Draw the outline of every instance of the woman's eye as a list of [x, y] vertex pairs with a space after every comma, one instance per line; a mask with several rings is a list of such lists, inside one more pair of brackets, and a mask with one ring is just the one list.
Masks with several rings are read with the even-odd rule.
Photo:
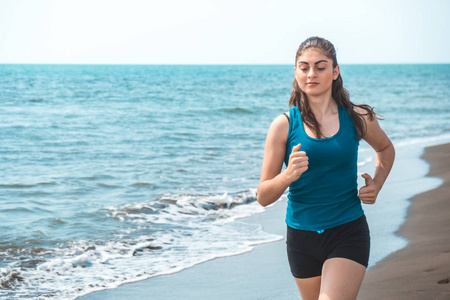
[[325, 68], [316, 68], [320, 71], [321, 71], [325, 70]]
[[301, 71], [307, 71], [309, 69], [307, 68], [300, 68]]

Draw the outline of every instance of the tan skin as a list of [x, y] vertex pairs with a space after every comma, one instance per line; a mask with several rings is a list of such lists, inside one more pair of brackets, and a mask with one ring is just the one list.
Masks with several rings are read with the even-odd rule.
[[[293, 182], [299, 179], [308, 168], [308, 156], [301, 148], [300, 144], [294, 147], [289, 157], [288, 167], [282, 172], [282, 167], [286, 151], [286, 142], [288, 137], [289, 123], [285, 116], [281, 115], [272, 122], [267, 135], [261, 174], [257, 192], [257, 200], [263, 207], [275, 202]], [[298, 59], [294, 69], [297, 82], [300, 88], [307, 94], [309, 103], [314, 114], [319, 123], [322, 134], [326, 137], [332, 136], [339, 131], [339, 122], [337, 105], [332, 96], [331, 89], [332, 83], [339, 75], [339, 66], [333, 68], [332, 60], [325, 55], [318, 49], [311, 48], [302, 53]], [[316, 299], [324, 300], [329, 299], [356, 299], [361, 284], [365, 274], [366, 268], [360, 264], [344, 258], [333, 258], [327, 260], [324, 264], [321, 276], [304, 279], [295, 278], [296, 283], [303, 300]], [[365, 116], [367, 131], [363, 138], [376, 151], [375, 171], [373, 179], [368, 173], [361, 176], [365, 179], [365, 185], [359, 189], [359, 197], [364, 204], [374, 204], [379, 193], [392, 167], [395, 155], [395, 151], [391, 141], [380, 127], [376, 118], [370, 121], [364, 109], [355, 107], [356, 111]], [[306, 132], [309, 136], [317, 138], [309, 128], [304, 125]]]

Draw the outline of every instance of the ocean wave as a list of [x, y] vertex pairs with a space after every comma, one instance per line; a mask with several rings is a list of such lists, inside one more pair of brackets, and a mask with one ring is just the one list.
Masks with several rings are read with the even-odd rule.
[[251, 251], [255, 245], [279, 240], [281, 237], [263, 232], [261, 225], [236, 222], [235, 219], [265, 211], [256, 201], [255, 190], [236, 193], [203, 195], [199, 194], [166, 194], [156, 200], [101, 209], [97, 214], [105, 214], [113, 220], [126, 223], [121, 232], [115, 232], [101, 240], [75, 240], [64, 242], [53, 248], [42, 249], [38, 251], [18, 249], [14, 251], [4, 247], [0, 250], [0, 255], [5, 261], [9, 261], [0, 271], [0, 297], [11, 299], [40, 299], [38, 298], [72, 299], [94, 291], [116, 287], [121, 284], [149, 278], [155, 276], [173, 273], [214, 258], [235, 255]]
[[38, 186], [42, 184], [42, 185], [47, 184], [51, 184], [49, 183], [42, 183], [32, 184], [15, 183], [11, 184], [0, 184], [0, 188], [15, 189], [23, 189], [30, 188]]
[[38, 182], [40, 183], [32, 184], [19, 184], [21, 183], [13, 184], [0, 184], [0, 188], [18, 189], [27, 188], [31, 188], [39, 186], [53, 185], [56, 183], [54, 182]]
[[232, 108], [223, 108], [219, 110], [219, 111], [230, 114], [244, 115], [247, 114], [254, 114], [254, 112], [252, 110], [240, 107], [234, 107]]
[[131, 185], [134, 187], [143, 187], [153, 189], [157, 189], [158, 187], [159, 186], [146, 182], [137, 182]]
[[[226, 220], [230, 221], [248, 216], [258, 212], [263, 212], [262, 208], [254, 210], [254, 208], [250, 209], [245, 205], [256, 202], [256, 190], [250, 190], [250, 191], [231, 194], [226, 193], [217, 195], [189, 194], [164, 194], [161, 198], [143, 203], [129, 204], [119, 207], [107, 207], [108, 212], [107, 215], [120, 221], [143, 222], [160, 223], [158, 224], [172, 223], [197, 222], [201, 222], [200, 218], [208, 216], [210, 220]], [[192, 218], [197, 215], [197, 219]], [[185, 216], [190, 215], [189, 219]]]
[[446, 143], [450, 141], [450, 134], [440, 134], [442, 135], [432, 136], [428, 136], [417, 138], [410, 138], [404, 139], [397, 141], [394, 142], [394, 146], [397, 147], [409, 146], [413, 145], [426, 144], [435, 145], [443, 143]]
[[373, 161], [373, 157], [372, 156], [368, 156], [363, 159], [364, 160], [359, 160], [357, 164], [357, 167], [360, 168], [372, 162]]

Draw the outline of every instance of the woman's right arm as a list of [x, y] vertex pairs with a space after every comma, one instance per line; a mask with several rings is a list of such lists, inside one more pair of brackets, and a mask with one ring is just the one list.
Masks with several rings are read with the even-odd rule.
[[267, 134], [260, 180], [257, 190], [257, 200], [263, 207], [271, 204], [278, 200], [291, 183], [297, 180], [303, 172], [307, 171], [308, 165], [308, 158], [305, 152], [299, 150], [300, 144], [294, 147], [290, 156], [288, 166], [282, 173], [281, 171], [286, 153], [286, 146], [289, 130], [289, 123], [285, 116], [278, 116], [272, 123]]

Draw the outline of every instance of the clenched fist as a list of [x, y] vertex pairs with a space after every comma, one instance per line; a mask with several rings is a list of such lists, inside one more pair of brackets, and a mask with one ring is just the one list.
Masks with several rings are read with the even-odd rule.
[[308, 163], [309, 165], [308, 158], [305, 151], [299, 151], [300, 147], [301, 149], [301, 144], [296, 145], [298, 146], [294, 146], [290, 155], [288, 165], [286, 171], [286, 175], [288, 179], [292, 182], [298, 180], [301, 175], [308, 169]]

